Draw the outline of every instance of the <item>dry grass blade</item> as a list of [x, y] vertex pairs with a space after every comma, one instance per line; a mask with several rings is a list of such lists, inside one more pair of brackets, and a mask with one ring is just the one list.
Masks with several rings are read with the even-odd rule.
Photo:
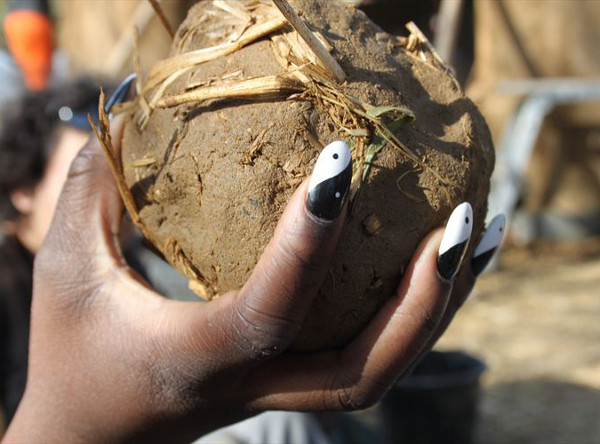
[[452, 70], [444, 60], [443, 60], [434, 47], [424, 34], [413, 21], [406, 24], [406, 28], [411, 32], [411, 36], [409, 36], [409, 40], [411, 39], [416, 40], [425, 46], [427, 50], [433, 57], [441, 69], [448, 74], [451, 78], [455, 87], [459, 90], [461, 89], [460, 85], [454, 74]]
[[245, 33], [236, 41], [194, 51], [189, 52], [166, 59], [156, 64], [150, 72], [143, 89], [146, 91], [156, 86], [174, 72], [180, 70], [228, 55], [257, 40], [287, 25], [287, 20], [283, 17], [279, 17], [263, 23], [256, 24], [247, 29]]
[[331, 55], [324, 46], [317, 38], [286, 0], [272, 0], [296, 31], [311, 49], [317, 58], [338, 82], [343, 82], [346, 78], [346, 74], [338, 63]]
[[402, 152], [405, 156], [411, 160], [417, 165], [431, 172], [442, 184], [449, 185], [456, 185], [456, 183], [448, 179], [443, 177], [433, 168], [420, 159], [402, 143], [384, 122], [380, 119], [371, 117], [367, 117], [375, 124], [379, 134], [393, 146]]
[[209, 86], [178, 95], [164, 97], [158, 101], [157, 107], [162, 108], [167, 108], [177, 106], [186, 103], [195, 103], [211, 99], [235, 98], [246, 99], [258, 98], [279, 97], [295, 92], [300, 92], [305, 90], [304, 85], [292, 78], [280, 76], [266, 76], [257, 78], [238, 81], [229, 83], [225, 85]]
[[[403, 144], [395, 135], [396, 125], [386, 120], [385, 114], [393, 111], [394, 119], [398, 122], [405, 118], [407, 123], [414, 120], [414, 115], [410, 110], [400, 107], [374, 107], [340, 91], [332, 85], [318, 82], [313, 83], [310, 92], [319, 104], [325, 102], [334, 108], [327, 111], [338, 127], [353, 128], [358, 129], [372, 127], [375, 134], [398, 150], [416, 165], [430, 171], [443, 185], [456, 185], [454, 182], [441, 176], [435, 169], [428, 165]], [[349, 116], [351, 121], [346, 123], [339, 116]], [[376, 150], [363, 155], [371, 154], [369, 161], [372, 161]], [[361, 155], [359, 161], [364, 164], [367, 160]], [[363, 137], [358, 137], [357, 140], [367, 140]], [[401, 115], [406, 111], [406, 116]]]
[[111, 113], [115, 116], [121, 114], [135, 111], [136, 106], [135, 101], [127, 101], [129, 102], [125, 102], [113, 105], [111, 109]]
[[446, 65], [443, 59], [439, 55], [433, 46], [425, 35], [415, 23], [411, 21], [411, 22], [407, 23], [406, 27], [411, 33], [415, 35], [420, 43], [424, 44], [427, 49], [441, 65], [445, 66]]
[[164, 94], [165, 90], [176, 80], [191, 69], [190, 67], [175, 72], [168, 77], [160, 86], [156, 91], [149, 105], [152, 110], [156, 107], [158, 103]]
[[211, 300], [216, 295], [213, 286], [210, 281], [203, 276], [203, 275], [187, 256], [177, 240], [173, 238], [169, 238], [165, 244], [162, 250], [161, 250], [170, 263], [174, 264], [177, 268], [183, 272], [185, 276], [192, 280], [194, 284], [190, 284], [190, 288], [199, 296], [205, 299]]
[[214, 0], [212, 5], [238, 18], [243, 22], [247, 22], [251, 20], [252, 16], [245, 11], [240, 5], [233, 3], [228, 2], [221, 0]]
[[145, 158], [136, 160], [131, 163], [132, 164], [126, 165], [124, 166], [124, 170], [125, 170], [133, 168], [142, 168], [146, 167], [151, 166], [157, 163], [155, 158], [151, 157], [147, 158]]
[[117, 187], [125, 206], [132, 218], [132, 220], [144, 235], [148, 234], [146, 229], [141, 220], [133, 197], [129, 188], [126, 184], [119, 152], [113, 147], [110, 131], [110, 123], [107, 115], [104, 110], [105, 102], [105, 96], [103, 91], [101, 91], [99, 101], [99, 129], [88, 115], [88, 119], [104, 153], [116, 183]]
[[424, 199], [421, 199], [406, 191], [402, 188], [400, 184], [405, 177], [416, 172], [416, 170], [407, 170], [409, 171], [405, 171], [402, 175], [397, 178], [395, 182], [396, 186], [400, 193], [404, 195], [408, 199], [418, 203], [421, 203], [425, 201]]

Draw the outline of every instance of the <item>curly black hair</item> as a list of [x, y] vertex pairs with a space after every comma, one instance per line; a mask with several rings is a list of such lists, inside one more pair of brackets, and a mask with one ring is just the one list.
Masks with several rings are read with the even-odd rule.
[[100, 87], [98, 81], [90, 78], [80, 78], [73, 81], [55, 85], [43, 91], [26, 93], [14, 103], [5, 106], [2, 112], [2, 122], [0, 128], [0, 221], [13, 220], [19, 215], [11, 202], [10, 195], [13, 190], [34, 187], [43, 177], [46, 165], [54, 148], [56, 132], [65, 122], [59, 116], [59, 111], [65, 107], [75, 110], [97, 109]]

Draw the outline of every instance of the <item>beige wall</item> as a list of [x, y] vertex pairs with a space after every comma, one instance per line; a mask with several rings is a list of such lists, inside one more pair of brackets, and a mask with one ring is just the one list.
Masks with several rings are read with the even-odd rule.
[[[600, 78], [600, 1], [572, 0], [482, 0], [474, 2], [475, 28], [475, 61], [468, 94], [479, 106], [488, 123], [497, 147], [508, 117], [519, 103], [519, 98], [498, 94], [495, 89], [503, 80], [539, 77], [557, 77]], [[600, 148], [600, 144], [590, 145], [594, 138], [565, 136], [574, 128], [600, 127], [600, 104], [560, 107], [545, 123], [528, 176], [528, 198], [525, 205], [533, 211], [552, 205], [562, 211], [578, 211], [600, 206], [599, 168], [594, 164], [599, 156], [593, 152]]]
[[[57, 40], [59, 47], [67, 53], [76, 72], [91, 72], [121, 76], [131, 72], [133, 68], [129, 51], [121, 52], [127, 61], [122, 69], [117, 69], [119, 64], [113, 63], [117, 44], [122, 38], [129, 39], [133, 32], [132, 22], [136, 16], [139, 22], [147, 21], [148, 25], [142, 31], [140, 41], [140, 56], [143, 69], [147, 69], [156, 61], [168, 55], [170, 47], [171, 39], [152, 10], [147, 0], [55, 0], [54, 4], [57, 22]], [[161, 4], [169, 21], [175, 28], [184, 19], [189, 6], [195, 2], [191, 0], [163, 0]], [[124, 45], [125, 49], [131, 48], [131, 45]], [[143, 19], [151, 16], [149, 20]]]

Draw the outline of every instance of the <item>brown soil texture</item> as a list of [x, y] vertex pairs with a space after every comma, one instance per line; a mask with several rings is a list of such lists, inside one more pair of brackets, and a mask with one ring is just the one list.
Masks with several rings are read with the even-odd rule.
[[[320, 32], [333, 47], [331, 52], [348, 76], [339, 90], [374, 106], [406, 106], [417, 116], [414, 124], [398, 130], [397, 138], [431, 169], [417, 165], [389, 143], [377, 154], [367, 176], [353, 200], [333, 262], [294, 347], [301, 351], [336, 346], [351, 339], [395, 290], [414, 249], [429, 231], [444, 224], [452, 209], [465, 200], [474, 207], [474, 240], [478, 238], [486, 214], [489, 179], [495, 159], [488, 128], [475, 106], [456, 85], [447, 71], [390, 43], [390, 38], [361, 12], [334, 0], [298, 0], [290, 2], [314, 31]], [[243, 286], [264, 249], [291, 194], [310, 173], [321, 148], [332, 141], [349, 138], [314, 102], [282, 99], [246, 101], [221, 99], [153, 111], [146, 129], [141, 132], [130, 116], [125, 128], [122, 155], [126, 181], [135, 196], [141, 220], [154, 243], [167, 259], [191, 279], [199, 275], [209, 298]], [[272, 52], [271, 41], [264, 38], [227, 56], [194, 67], [190, 75], [169, 85], [166, 94], [182, 93], [188, 84], [241, 71], [243, 78], [281, 74], [285, 71]], [[211, 32], [198, 32], [183, 42], [179, 40], [188, 28], [195, 26], [211, 2], [201, 2], [190, 11], [172, 46], [184, 52], [221, 43]], [[206, 31], [219, 29], [219, 14], [202, 25]], [[365, 225], [377, 219], [379, 230], [368, 230]], [[444, 184], [431, 172], [432, 168], [450, 184]], [[146, 165], [144, 159], [158, 160]]]

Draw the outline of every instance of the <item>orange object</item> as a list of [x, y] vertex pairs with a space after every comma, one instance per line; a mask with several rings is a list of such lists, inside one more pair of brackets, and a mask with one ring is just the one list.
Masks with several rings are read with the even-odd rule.
[[31, 10], [17, 10], [7, 14], [4, 20], [4, 28], [6, 40], [10, 51], [21, 70], [27, 87], [32, 90], [41, 90], [47, 86], [51, 65], [53, 46], [53, 26], [48, 16], [40, 12]]

